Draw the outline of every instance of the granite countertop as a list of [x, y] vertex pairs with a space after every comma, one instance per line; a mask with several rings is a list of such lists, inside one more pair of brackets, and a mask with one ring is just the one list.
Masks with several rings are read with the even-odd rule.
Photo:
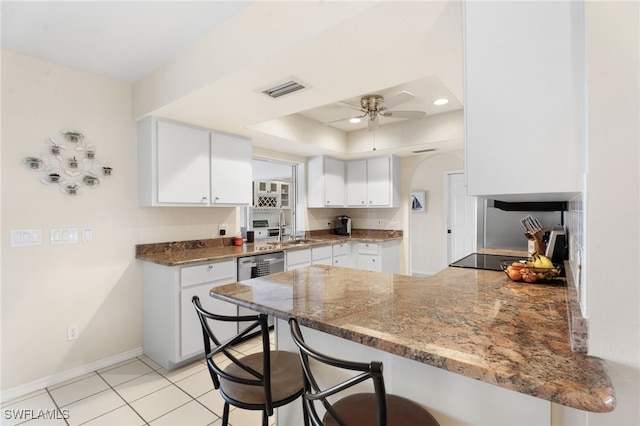
[[594, 412], [609, 412], [615, 408], [615, 395], [604, 360], [571, 351], [566, 285], [527, 284], [512, 282], [501, 272], [449, 267], [432, 277], [416, 277], [318, 265], [218, 287], [211, 289], [211, 295], [285, 320], [294, 316], [303, 325], [394, 354], [498, 386], [574, 408]]
[[292, 250], [297, 250], [310, 247], [345, 242], [376, 242], [380, 243], [402, 239], [402, 231], [382, 230], [353, 230], [351, 237], [331, 234], [326, 231], [307, 231], [303, 239], [311, 241], [304, 244], [287, 244], [285, 240], [282, 244], [259, 241], [252, 243], [245, 243], [241, 246], [234, 246], [231, 238], [223, 238], [156, 243], [136, 245], [136, 259], [168, 266], [179, 266], [241, 257], [253, 255]]

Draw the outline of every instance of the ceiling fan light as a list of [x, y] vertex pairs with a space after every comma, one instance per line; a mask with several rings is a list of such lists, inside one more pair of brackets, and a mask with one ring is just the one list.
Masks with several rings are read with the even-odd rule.
[[445, 98], [441, 98], [436, 100], [433, 102], [434, 105], [439, 106], [446, 105], [449, 101], [449, 100]]
[[361, 122], [361, 118], [359, 117], [354, 117], [349, 119], [349, 122], [353, 124], [356, 124]]

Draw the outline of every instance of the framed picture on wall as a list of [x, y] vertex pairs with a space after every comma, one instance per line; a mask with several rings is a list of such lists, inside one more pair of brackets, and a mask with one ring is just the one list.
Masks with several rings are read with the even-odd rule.
[[411, 212], [425, 212], [425, 191], [411, 191], [410, 202]]

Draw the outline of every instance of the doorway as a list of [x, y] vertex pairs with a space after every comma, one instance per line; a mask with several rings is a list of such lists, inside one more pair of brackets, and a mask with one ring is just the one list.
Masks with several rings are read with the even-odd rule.
[[432, 275], [448, 266], [447, 260], [448, 256], [446, 208], [445, 202], [448, 198], [445, 191], [448, 187], [446, 181], [446, 172], [457, 171], [463, 167], [464, 163], [462, 150], [452, 152], [441, 152], [425, 155], [424, 157], [415, 159], [415, 166], [410, 180], [408, 197], [410, 200], [410, 193], [419, 194], [421, 208], [414, 209], [412, 205], [408, 206], [408, 226], [409, 274], [414, 275]]
[[450, 171], [445, 173], [445, 217], [447, 230], [446, 237], [447, 256], [446, 261], [447, 265], [468, 255], [476, 251], [477, 243], [477, 197], [467, 195], [464, 179], [464, 173], [461, 171]]

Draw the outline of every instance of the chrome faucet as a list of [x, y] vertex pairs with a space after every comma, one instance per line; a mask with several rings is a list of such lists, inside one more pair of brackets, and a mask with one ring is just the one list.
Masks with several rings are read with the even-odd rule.
[[278, 241], [281, 242], [283, 241], [284, 227], [286, 226], [285, 221], [284, 212], [281, 208], [279, 218], [279, 223], [278, 227], [279, 231], [278, 236]]

